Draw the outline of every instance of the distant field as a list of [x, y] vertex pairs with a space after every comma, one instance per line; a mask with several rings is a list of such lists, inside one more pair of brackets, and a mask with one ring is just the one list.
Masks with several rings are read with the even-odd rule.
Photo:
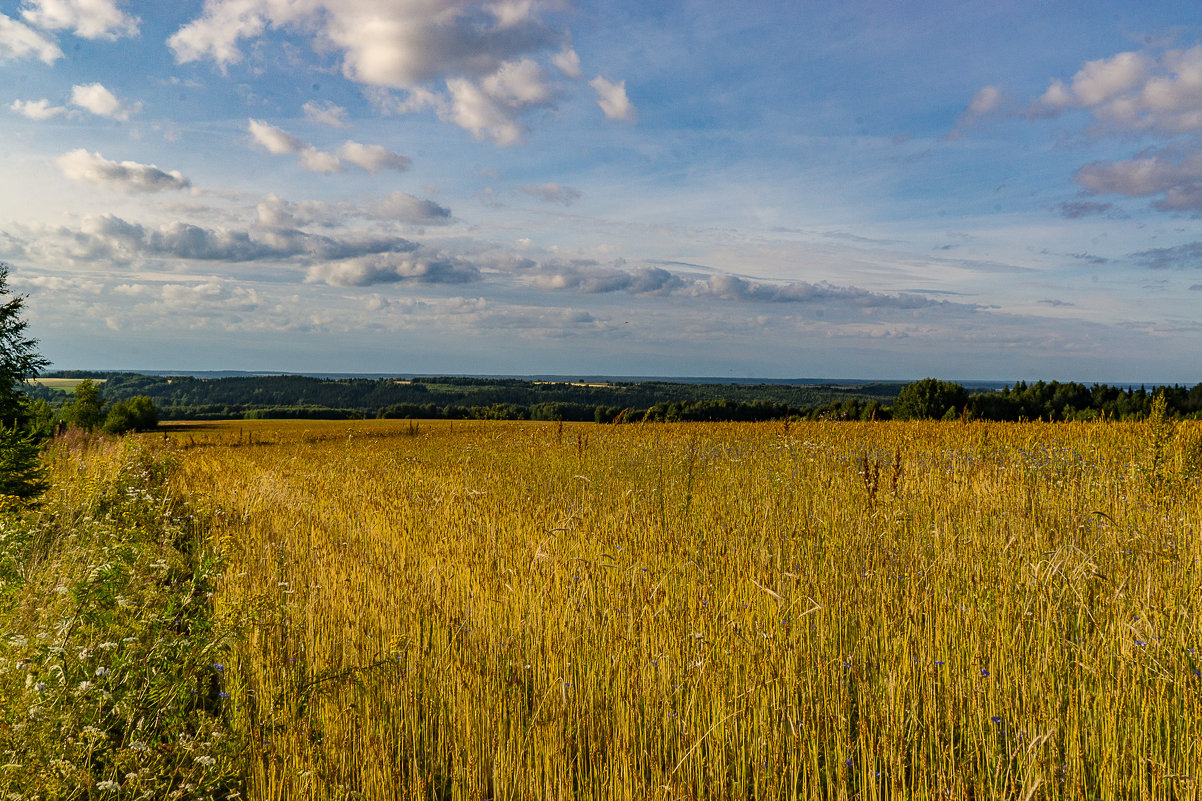
[[[88, 379], [74, 378], [37, 378], [30, 380], [29, 384], [37, 384], [52, 389], [59, 390], [71, 394], [79, 384]], [[90, 379], [96, 384], [102, 384], [105, 379]]]
[[215, 595], [219, 617], [237, 628], [224, 669], [237, 726], [249, 742], [250, 798], [640, 799], [645, 798], [1198, 798], [1202, 753], [1202, 618], [1202, 430], [1195, 424], [794, 423], [609, 426], [447, 421], [277, 422], [172, 426], [145, 441], [179, 447], [180, 486], [212, 519], [229, 563]]

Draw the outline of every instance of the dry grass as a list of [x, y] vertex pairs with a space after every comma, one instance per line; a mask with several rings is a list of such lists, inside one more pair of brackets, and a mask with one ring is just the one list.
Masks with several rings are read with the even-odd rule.
[[231, 667], [239, 727], [253, 736], [255, 798], [1006, 798], [1197, 798], [1202, 757], [1202, 623], [1198, 622], [1202, 548], [1196, 429], [1112, 424], [864, 424], [628, 426], [391, 422], [230, 424], [170, 434], [185, 447], [183, 489], [214, 509], [229, 569], [218, 591], [219, 610], [245, 632]]

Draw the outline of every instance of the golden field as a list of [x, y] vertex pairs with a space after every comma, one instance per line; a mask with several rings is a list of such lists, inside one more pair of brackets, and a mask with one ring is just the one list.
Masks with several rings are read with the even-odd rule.
[[1198, 798], [1202, 790], [1202, 431], [1162, 420], [1144, 424], [830, 423], [607, 426], [480, 422], [224, 423], [172, 428], [145, 441], [181, 452], [177, 486], [209, 515], [227, 567], [216, 588], [217, 616], [237, 637], [225, 671], [237, 728], [249, 736], [252, 798], [607, 799], [678, 798]]

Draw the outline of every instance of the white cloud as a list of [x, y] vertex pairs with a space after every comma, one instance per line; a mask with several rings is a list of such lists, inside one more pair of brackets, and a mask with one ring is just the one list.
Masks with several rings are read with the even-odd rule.
[[344, 75], [357, 82], [389, 88], [408, 89], [438, 78], [456, 74], [480, 77], [495, 72], [502, 63], [529, 52], [547, 49], [562, 37], [541, 18], [534, 3], [461, 0], [454, 2], [432, 2], [428, 0], [206, 0], [202, 15], [181, 28], [167, 41], [181, 63], [209, 58], [222, 66], [240, 61], [239, 41], [260, 35], [269, 26], [315, 31], [320, 44], [342, 51]]
[[517, 122], [496, 99], [467, 79], [456, 78], [446, 81], [452, 97], [452, 106], [447, 115], [452, 121], [478, 138], [491, 138], [496, 144], [504, 146], [519, 144], [524, 140], [525, 127]]
[[123, 12], [115, 0], [25, 0], [22, 9], [22, 17], [32, 25], [45, 30], [69, 30], [81, 38], [114, 40], [123, 36], [137, 36], [139, 20]]
[[554, 91], [546, 82], [541, 68], [531, 59], [523, 59], [519, 61], [503, 63], [494, 74], [486, 76], [480, 85], [491, 96], [507, 106], [516, 109], [549, 104], [553, 100]]
[[1149, 74], [1149, 61], [1146, 56], [1136, 52], [1124, 52], [1110, 58], [1086, 62], [1074, 76], [1070, 87], [1065, 87], [1061, 80], [1053, 80], [1041, 101], [1046, 105], [1055, 107], [1073, 104], [1085, 107], [1096, 106], [1132, 89], [1144, 82]]
[[[561, 89], [544, 75], [544, 66], [553, 65], [561, 75], [574, 80], [580, 77], [579, 57], [569, 45], [567, 31], [556, 27], [543, 12], [560, 6], [531, 0], [249, 0], [206, 0], [202, 14], [178, 30], [168, 41], [179, 63], [210, 59], [223, 69], [242, 59], [241, 42], [261, 36], [269, 28], [283, 28], [313, 36], [315, 49], [341, 53], [343, 75], [365, 86], [368, 95], [383, 112], [404, 113], [432, 108], [444, 119], [503, 146], [520, 142], [526, 129], [518, 118], [531, 110], [551, 105]], [[608, 117], [633, 121], [635, 114], [621, 84], [595, 84]], [[342, 118], [305, 107], [311, 118], [332, 123]], [[404, 90], [404, 100], [397, 100], [389, 90]]]
[[310, 171], [331, 173], [342, 171], [341, 160], [333, 154], [318, 149], [283, 130], [260, 120], [250, 119], [248, 123], [248, 129], [254, 141], [271, 153], [277, 155], [297, 154], [300, 167]]
[[481, 274], [473, 265], [438, 253], [426, 253], [418, 251], [411, 253], [382, 253], [348, 259], [342, 261], [318, 263], [309, 269], [306, 279], [309, 283], [323, 282], [335, 286], [351, 287], [403, 282], [430, 284], [465, 283], [479, 280]]
[[552, 57], [552, 62], [556, 68], [566, 76], [570, 78], [577, 79], [581, 77], [581, 65], [579, 56], [573, 48], [567, 47]]
[[338, 156], [345, 161], [355, 165], [371, 173], [381, 169], [389, 169], [399, 171], [406, 171], [411, 165], [411, 161], [408, 157], [388, 150], [378, 145], [366, 145], [351, 141], [347, 141], [338, 149]]
[[632, 122], [637, 121], [637, 110], [629, 100], [625, 90], [625, 81], [614, 83], [598, 75], [589, 84], [596, 92], [598, 96], [597, 102], [607, 118]]
[[141, 103], [137, 103], [132, 106], [125, 105], [109, 90], [100, 83], [94, 83], [86, 85], [73, 85], [71, 103], [96, 115], [123, 121], [128, 121], [131, 114], [141, 111]]
[[77, 149], [61, 156], [56, 163], [64, 175], [73, 181], [89, 183], [124, 192], [139, 193], [184, 189], [190, 186], [190, 181], [177, 171], [166, 172], [153, 165], [147, 165], [131, 161], [115, 162], [83, 149]]
[[310, 146], [300, 151], [299, 156], [299, 164], [308, 171], [329, 173], [340, 172], [342, 168], [342, 164], [339, 158], [334, 155]]
[[41, 33], [26, 25], [3, 14], [0, 14], [0, 61], [36, 58], [46, 64], [51, 64], [56, 60], [63, 57], [63, 52], [55, 42]]
[[1125, 51], [1110, 58], [1087, 62], [1074, 76], [1069, 84], [1054, 79], [1033, 110], [1035, 114], [1054, 114], [1070, 108], [1086, 109], [1101, 123], [1120, 131], [1202, 135], [1202, 44], [1188, 49], [1164, 51], [1159, 58], [1147, 53]]
[[335, 127], [347, 127], [347, 109], [327, 101], [307, 101], [302, 108], [307, 118], [314, 122]]
[[1182, 211], [1202, 211], [1202, 149], [1195, 149], [1181, 154], [1153, 152], [1134, 159], [1091, 163], [1078, 170], [1074, 178], [1093, 194], [1117, 194], [1132, 197], [1163, 195], [1154, 205], [1161, 210]]
[[[1110, 194], [1138, 197], [1160, 196], [1152, 205], [1162, 211], [1202, 211], [1202, 44], [1185, 49], [1130, 51], [1084, 63], [1068, 82], [1056, 78], [1025, 113], [1032, 118], [1055, 116], [1072, 109], [1084, 110], [1096, 123], [1092, 135], [1155, 136], [1172, 138], [1171, 146], [1161, 149], [1150, 148], [1132, 159], [1094, 162], [1079, 168], [1073, 178], [1091, 194]], [[954, 134], [986, 115], [1004, 111], [1002, 96], [994, 87], [984, 87], [962, 117]], [[1109, 206], [1085, 202], [1061, 204], [1065, 215], [1072, 217], [1086, 211]]]
[[526, 129], [518, 120], [519, 116], [530, 109], [552, 105], [556, 96], [556, 89], [547, 83], [541, 68], [528, 58], [520, 61], [505, 63], [477, 84], [465, 78], [452, 78], [445, 81], [451, 96], [450, 108], [442, 108], [439, 114], [469, 131], [478, 138], [491, 138], [496, 144], [504, 146], [518, 144], [523, 141]]
[[249, 119], [248, 124], [248, 129], [255, 141], [273, 154], [278, 155], [298, 153], [308, 147], [306, 143], [277, 127], [256, 119]]
[[439, 224], [451, 222], [451, 210], [428, 199], [422, 199], [401, 191], [396, 191], [375, 202], [370, 208], [373, 217], [418, 224]]
[[273, 194], [266, 195], [258, 204], [256, 210], [259, 224], [270, 229], [295, 229], [311, 225], [326, 227], [337, 227], [354, 218], [367, 220], [420, 225], [441, 225], [452, 221], [451, 210], [433, 201], [419, 198], [404, 192], [396, 191], [382, 197], [369, 197], [357, 203], [329, 203], [318, 201], [290, 201]]
[[67, 114], [68, 110], [64, 107], [51, 106], [49, 100], [43, 99], [36, 101], [26, 101], [16, 100], [8, 107], [15, 112], [33, 120], [43, 121]]

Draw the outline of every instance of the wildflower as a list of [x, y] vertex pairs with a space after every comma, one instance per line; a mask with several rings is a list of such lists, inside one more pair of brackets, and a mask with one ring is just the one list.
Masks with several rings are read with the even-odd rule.
[[983, 668], [980, 671], [981, 676], [984, 677], [989, 677], [990, 675], [989, 671], [987, 669]]
[[999, 724], [1003, 723], [1003, 718], [999, 716], [992, 716], [990, 719], [992, 723]]
[[218, 663], [214, 663], [211, 667], [218, 672], [224, 672], [224, 666]]
[[95, 670], [95, 676], [99, 677], [103, 677], [108, 675], [110, 671], [107, 667], [101, 666]]
[[217, 760], [211, 756], [204, 755], [196, 757], [196, 762], [200, 764], [205, 767], [211, 767], [216, 764]]
[[105, 780], [97, 783], [97, 789], [103, 792], [115, 792], [119, 790], [120, 786], [117, 782], [110, 780]]

